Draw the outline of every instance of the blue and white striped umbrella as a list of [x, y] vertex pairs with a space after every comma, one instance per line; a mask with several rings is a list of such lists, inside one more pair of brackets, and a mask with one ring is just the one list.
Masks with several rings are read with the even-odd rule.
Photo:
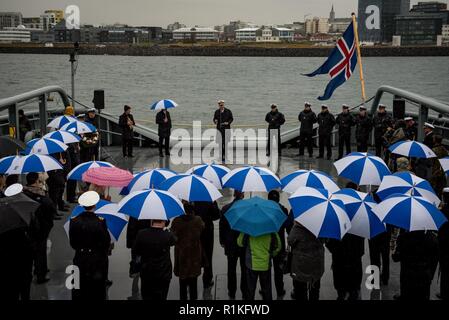
[[449, 157], [444, 157], [446, 158], [439, 159], [439, 161], [443, 169], [443, 170], [446, 174], [447, 176], [449, 173]]
[[365, 238], [370, 239], [375, 236], [386, 231], [385, 225], [381, 221], [372, 211], [377, 205], [371, 195], [351, 189], [343, 189], [333, 194], [335, 198], [342, 200], [346, 208], [346, 211], [351, 221], [351, 227], [348, 232], [349, 233]]
[[373, 209], [373, 212], [384, 222], [404, 229], [409, 231], [426, 230], [438, 230], [447, 220], [443, 214], [438, 210], [436, 206], [423, 197], [414, 196], [410, 195], [394, 194], [383, 201]]
[[6, 156], [8, 157], [1, 158], [0, 161], [0, 174], [6, 174], [11, 167], [14, 167], [17, 162], [20, 158], [20, 156]]
[[185, 200], [191, 202], [196, 201], [213, 202], [222, 196], [218, 190], [212, 183], [205, 179], [199, 176], [193, 175], [180, 174], [173, 177], [169, 178], [160, 185], [159, 189], [167, 191], [178, 197], [180, 199]]
[[388, 176], [384, 177], [381, 184], [376, 192], [380, 199], [383, 200], [389, 196], [395, 194], [409, 194], [415, 196], [420, 196], [424, 198], [438, 206], [441, 202], [429, 182], [409, 172], [401, 172]]
[[52, 157], [47, 155], [35, 154], [31, 154], [24, 156], [16, 156], [16, 159], [12, 163], [10, 167], [6, 172], [6, 174], [23, 174], [33, 172], [39, 173], [40, 172], [46, 172], [54, 170], [63, 169], [62, 165], [56, 160]]
[[416, 141], [401, 141], [396, 143], [389, 147], [390, 152], [395, 154], [402, 155], [407, 157], [422, 158], [435, 158], [436, 154], [428, 147], [424, 144]]
[[153, 189], [149, 190], [137, 191], [130, 194], [123, 198], [118, 204], [118, 212], [123, 213], [140, 220], [144, 219], [163, 220], [169, 220], [184, 214], [184, 209], [181, 201], [169, 192], [160, 190]]
[[155, 111], [160, 110], [174, 108], [178, 106], [178, 104], [172, 100], [166, 99], [165, 100], [161, 100], [154, 103], [152, 105], [150, 109]]
[[384, 176], [392, 174], [384, 162], [381, 158], [368, 153], [354, 152], [335, 162], [334, 165], [337, 170], [339, 176], [349, 179], [358, 185], [380, 185]]
[[68, 147], [67, 145], [57, 140], [48, 138], [38, 138], [32, 140], [27, 143], [25, 151], [26, 154], [40, 154], [47, 155], [56, 153], [60, 153], [66, 151]]
[[203, 164], [194, 167], [190, 169], [185, 172], [187, 174], [194, 174], [203, 177], [215, 185], [218, 189], [222, 189], [222, 180], [225, 175], [231, 171], [230, 169], [222, 165], [212, 164]]
[[[124, 228], [128, 222], [128, 216], [118, 212], [118, 204], [103, 200], [101, 200], [96, 206], [95, 214], [105, 219], [107, 227], [112, 239], [117, 242]], [[70, 223], [70, 219], [75, 217], [84, 212], [84, 208], [79, 205], [74, 208], [68, 221], [64, 224], [64, 228], [68, 236], [69, 233]]]
[[281, 179], [282, 187], [283, 191], [290, 193], [294, 193], [299, 187], [308, 187], [325, 189], [332, 193], [339, 191], [340, 189], [337, 185], [328, 174], [320, 171], [314, 170], [298, 170]]
[[52, 128], [59, 129], [63, 126], [69, 123], [71, 123], [77, 121], [77, 119], [76, 117], [63, 115], [64, 116], [59, 116], [54, 119], [48, 123], [47, 127]]
[[57, 131], [50, 132], [43, 136], [43, 138], [53, 139], [61, 142], [65, 144], [78, 143], [81, 139], [78, 135], [68, 131], [61, 130], [57, 130]]
[[272, 172], [269, 169], [255, 166], [247, 166], [232, 170], [222, 178], [223, 188], [232, 188], [242, 192], [268, 192], [274, 189], [281, 188], [281, 183], [278, 177]]
[[88, 161], [90, 162], [85, 162], [77, 166], [71, 170], [67, 176], [67, 179], [74, 180], [82, 181], [82, 175], [87, 171], [92, 168], [105, 167], [113, 167], [115, 166], [109, 163], [110, 162], [96, 161]]
[[65, 124], [59, 129], [63, 130], [76, 133], [79, 134], [92, 133], [97, 131], [96, 127], [89, 123], [77, 120], [74, 122]]
[[323, 189], [316, 189], [308, 187], [300, 187], [294, 194], [289, 197], [289, 201], [296, 221], [313, 233], [316, 237], [327, 238], [342, 239], [345, 234], [351, 229], [351, 223], [344, 204], [341, 200], [336, 198], [333, 194]]
[[167, 169], [160, 168], [154, 169], [144, 171], [136, 174], [127, 187], [123, 188], [120, 194], [122, 195], [126, 195], [132, 192], [144, 190], [149, 189], [156, 189], [167, 179], [173, 177], [177, 175], [174, 171]]

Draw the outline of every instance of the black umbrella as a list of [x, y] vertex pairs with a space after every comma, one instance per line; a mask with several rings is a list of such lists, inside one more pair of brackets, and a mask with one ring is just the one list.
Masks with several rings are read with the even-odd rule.
[[19, 228], [29, 226], [34, 213], [39, 206], [38, 202], [34, 201], [22, 193], [20, 193], [13, 196], [8, 197], [0, 198], [0, 234]]

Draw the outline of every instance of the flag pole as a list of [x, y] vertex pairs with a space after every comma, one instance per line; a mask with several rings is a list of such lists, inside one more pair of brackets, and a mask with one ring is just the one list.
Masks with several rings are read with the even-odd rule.
[[361, 53], [360, 44], [359, 39], [357, 22], [355, 13], [352, 13], [352, 17], [354, 32], [358, 59], [360, 76], [362, 100], [364, 104], [366, 100], [365, 86], [365, 83], [363, 71], [363, 67]]

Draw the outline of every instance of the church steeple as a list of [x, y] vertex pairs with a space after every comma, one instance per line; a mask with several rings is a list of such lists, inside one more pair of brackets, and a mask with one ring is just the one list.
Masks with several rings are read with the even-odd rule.
[[329, 18], [330, 22], [334, 21], [335, 19], [335, 15], [334, 6], [332, 3], [332, 7]]

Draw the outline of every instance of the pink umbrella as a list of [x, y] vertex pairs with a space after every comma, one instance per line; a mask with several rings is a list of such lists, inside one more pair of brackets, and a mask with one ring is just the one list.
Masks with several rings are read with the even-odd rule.
[[92, 168], [86, 171], [82, 176], [82, 181], [90, 183], [100, 186], [111, 187], [124, 187], [128, 185], [133, 178], [133, 175], [129, 171], [114, 167], [98, 167], [96, 168]]

